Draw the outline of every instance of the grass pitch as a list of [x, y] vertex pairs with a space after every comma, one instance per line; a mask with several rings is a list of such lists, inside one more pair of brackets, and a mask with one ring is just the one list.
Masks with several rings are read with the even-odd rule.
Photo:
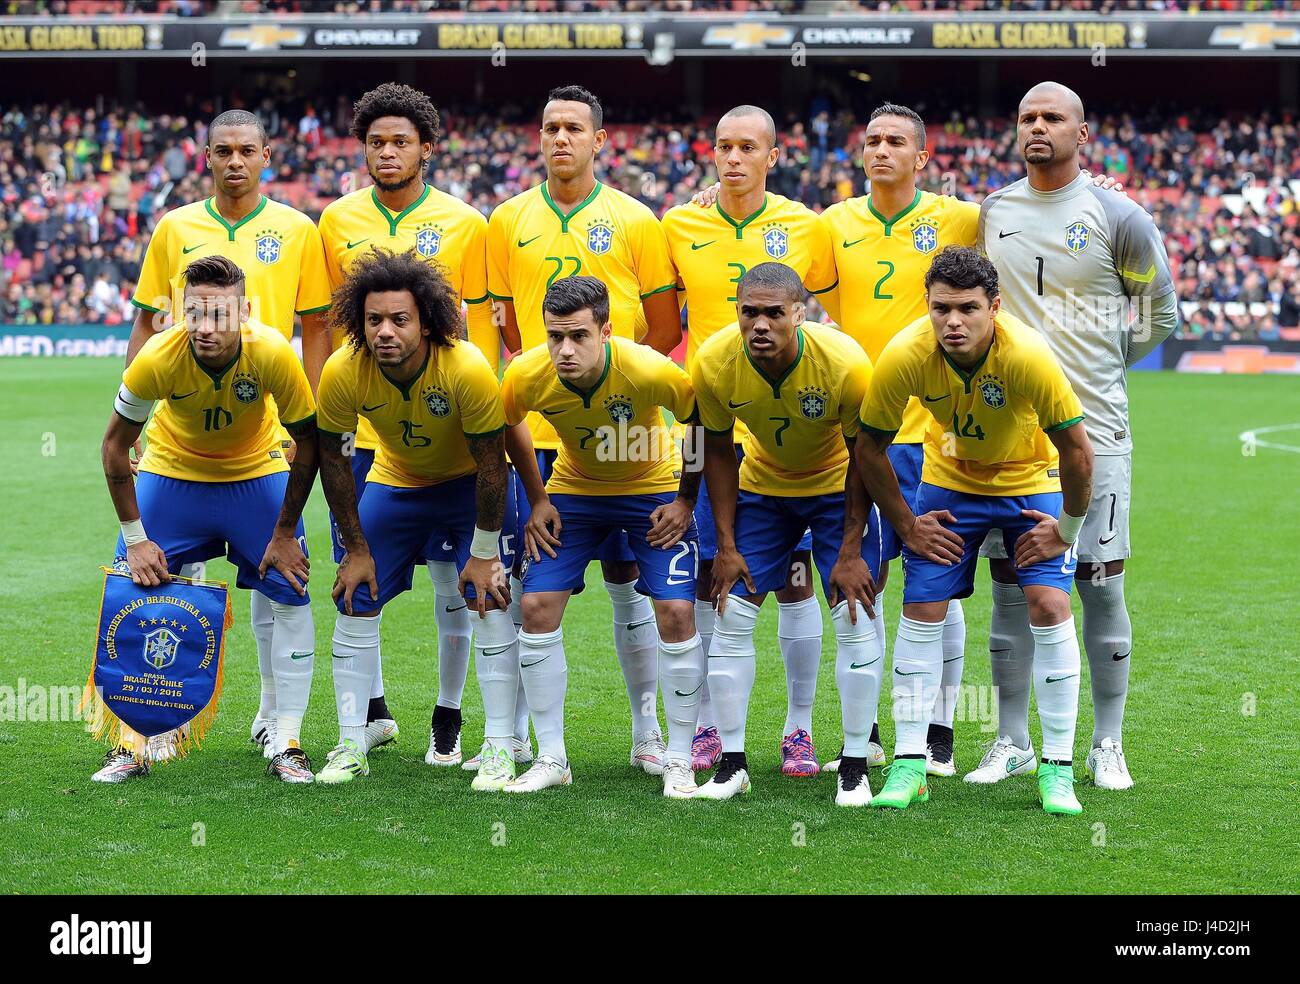
[[[1082, 818], [1049, 818], [1037, 807], [1035, 780], [1020, 778], [987, 788], [936, 779], [931, 801], [904, 812], [835, 809], [832, 776], [787, 780], [777, 772], [785, 693], [771, 601], [760, 622], [758, 674], [748, 727], [753, 793], [728, 804], [664, 801], [656, 780], [628, 768], [629, 712], [610, 637], [608, 604], [593, 568], [592, 589], [572, 603], [564, 625], [570, 670], [567, 723], [575, 786], [524, 798], [470, 793], [468, 773], [423, 765], [436, 680], [433, 590], [426, 577], [392, 605], [383, 623], [387, 698], [403, 731], [398, 746], [373, 754], [371, 778], [341, 787], [289, 787], [270, 780], [247, 738], [259, 687], [245, 593], [236, 591], [220, 717], [203, 750], [124, 787], [89, 782], [102, 753], [75, 721], [17, 720], [14, 691], [83, 684], [93, 648], [102, 563], [110, 561], [116, 529], [97, 454], [120, 370], [120, 360], [0, 359], [6, 543], [0, 562], [0, 689], [0, 745], [7, 775], [0, 782], [0, 890], [7, 892], [635, 892], [1259, 892], [1300, 890], [1290, 804], [1297, 802], [1300, 642], [1295, 571], [1300, 454], [1267, 447], [1243, 454], [1242, 431], [1300, 421], [1295, 379], [1137, 374], [1130, 380], [1137, 442], [1129, 600], [1136, 632], [1125, 746], [1137, 787], [1119, 795], [1079, 784]], [[333, 621], [327, 521], [319, 487], [308, 508], [318, 660], [303, 742], [319, 767], [336, 736], [328, 653]], [[973, 768], [988, 737], [987, 574], [968, 603], [966, 685], [977, 688], [957, 726], [958, 772]], [[836, 752], [840, 737], [829, 623], [813, 732], [821, 758]], [[464, 747], [471, 753], [481, 737], [482, 709], [472, 673], [466, 690]], [[1084, 684], [1076, 754], [1080, 776], [1091, 725], [1090, 690]], [[900, 589], [897, 569], [887, 596], [887, 622], [896, 626]], [[881, 723], [888, 749], [893, 742], [886, 701]], [[209, 576], [234, 578], [228, 564], [218, 560]]]

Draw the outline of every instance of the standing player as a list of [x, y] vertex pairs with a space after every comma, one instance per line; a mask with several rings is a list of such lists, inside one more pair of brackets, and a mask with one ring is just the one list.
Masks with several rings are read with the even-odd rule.
[[[327, 360], [318, 389], [322, 483], [346, 550], [337, 572], [334, 594], [339, 611], [333, 639], [335, 694], [339, 712], [340, 742], [317, 780], [339, 784], [370, 773], [365, 744], [366, 712], [379, 662], [380, 614], [385, 603], [411, 587], [412, 574], [432, 536], [453, 543], [466, 601], [478, 606], [476, 665], [485, 708], [487, 742], [509, 768], [499, 768], [497, 755], [485, 756], [473, 788], [498, 790], [513, 774], [511, 743], [518, 678], [515, 630], [510, 617], [499, 543], [506, 516], [507, 472], [503, 449], [504, 420], [496, 376], [477, 348], [459, 338], [461, 321], [458, 294], [438, 269], [411, 252], [372, 251], [354, 261], [351, 271], [334, 296], [333, 322], [348, 334], [348, 344]], [[358, 505], [351, 464], [344, 453], [344, 435], [354, 434], [363, 413], [374, 429], [379, 447]]]
[[[205, 157], [213, 178], [213, 197], [171, 210], [160, 219], [150, 239], [132, 302], [138, 310], [128, 345], [127, 365], [155, 332], [170, 323], [172, 311], [179, 307], [184, 286], [184, 271], [192, 261], [208, 256], [226, 256], [243, 272], [252, 318], [291, 339], [296, 315], [301, 315], [305, 340], [325, 329], [330, 298], [319, 234], [309, 217], [261, 194], [262, 174], [270, 164], [271, 153], [265, 128], [257, 116], [238, 109], [219, 114], [209, 126]], [[260, 706], [251, 728], [252, 740], [270, 754], [269, 722], [275, 718], [275, 687], [272, 669], [273, 613], [263, 597], [255, 591], [250, 598], [251, 619], [258, 652], [261, 681]], [[280, 434], [286, 453], [290, 447], [288, 436]]]
[[[103, 443], [104, 470], [122, 530], [117, 549], [138, 585], [153, 586], [163, 583], [184, 564], [204, 561], [225, 552], [238, 569], [237, 586], [251, 590], [273, 617], [269, 648], [274, 704], [270, 773], [289, 783], [312, 782], [311, 764], [298, 743], [314, 665], [314, 627], [305, 586], [308, 572], [301, 512], [315, 479], [317, 467], [315, 409], [305, 375], [290, 345], [278, 332], [249, 319], [243, 274], [229, 258], [215, 255], [195, 259], [183, 270], [182, 322], [149, 338], [126, 370]], [[143, 750], [120, 747], [110, 752], [95, 781], [118, 782], [149, 772]], [[148, 420], [148, 448], [139, 465], [138, 481], [133, 484], [128, 454]], [[279, 437], [281, 419], [298, 444], [292, 467], [286, 464]], [[150, 421], [150, 412], [157, 401], [163, 402]]]
[[[675, 278], [661, 226], [647, 206], [595, 179], [595, 157], [606, 142], [602, 107], [595, 96], [578, 85], [552, 89], [542, 112], [541, 143], [548, 179], [495, 208], [488, 227], [488, 290], [501, 306], [502, 336], [512, 352], [538, 347], [546, 342], [543, 308], [545, 293], [558, 278], [582, 274], [602, 280], [609, 292], [613, 334], [638, 340], [666, 356], [681, 340], [681, 322], [673, 290]], [[624, 534], [614, 532], [599, 552], [606, 588], [613, 604], [613, 636], [631, 707], [634, 762], [651, 774], [661, 774], [665, 749], [657, 718], [654, 613], [649, 599], [635, 590], [640, 573]], [[550, 474], [560, 443], [555, 429], [535, 412], [527, 418], [543, 478]], [[521, 522], [527, 521], [522, 488], [517, 491]], [[514, 583], [514, 596], [521, 597], [520, 584]]]
[[[708, 338], [736, 320], [737, 285], [748, 270], [760, 263], [778, 261], [795, 271], [807, 289], [833, 307], [836, 271], [829, 235], [813, 212], [802, 204], [765, 191], [767, 175], [779, 157], [774, 120], [764, 109], [744, 104], [722, 115], [716, 127], [714, 162], [720, 182], [716, 202], [706, 210], [690, 203], [670, 209], [662, 221], [677, 276], [678, 300], [685, 305], [688, 323], [687, 368]], [[812, 740], [812, 713], [822, 646], [822, 619], [811, 581], [811, 538], [806, 535], [793, 555], [786, 583], [778, 591], [778, 638], [787, 677], [787, 714], [781, 746], [783, 774], [800, 776], [815, 775], [819, 770]], [[701, 575], [697, 587], [696, 621], [707, 652], [715, 618], [710, 596], [716, 540], [707, 489], [696, 510], [701, 537]], [[700, 730], [695, 739], [694, 767], [703, 771], [716, 765], [722, 750], [706, 686], [702, 695]], [[746, 433], [742, 424], [735, 431], [738, 453]]]
[[[372, 185], [350, 193], [327, 206], [321, 216], [320, 229], [331, 288], [340, 286], [356, 260], [377, 247], [403, 253], [412, 249], [420, 259], [439, 266], [461, 302], [467, 305], [468, 339], [481, 349], [495, 373], [500, 358], [500, 336], [492, 321], [486, 290], [486, 220], [474, 207], [429, 185], [423, 180], [439, 136], [439, 116], [428, 96], [404, 84], [386, 83], [364, 94], [353, 106], [352, 135], [362, 144]], [[469, 665], [472, 625], [467, 607], [459, 592], [455, 556], [439, 541], [431, 542], [426, 564], [435, 588], [439, 693], [432, 713], [430, 745], [424, 761], [432, 765], [451, 766], [461, 763], [461, 699]], [[367, 712], [366, 751], [394, 740], [399, 732], [383, 697], [382, 656]], [[304, 361], [309, 379], [315, 387], [327, 357], [347, 339], [324, 331], [304, 336]], [[378, 443], [373, 428], [362, 414], [351, 461], [359, 499]], [[527, 720], [524, 716], [519, 755], [527, 754]], [[334, 540], [335, 562], [342, 558], [343, 546], [336, 534]]]
[[[933, 256], [949, 244], [974, 246], [980, 209], [976, 204], [919, 190], [917, 182], [928, 162], [925, 126], [919, 115], [907, 107], [886, 102], [871, 113], [863, 146], [863, 165], [871, 193], [830, 206], [821, 216], [830, 233], [839, 272], [839, 326], [861, 344], [874, 364], [888, 342], [900, 329], [926, 315], [923, 278]], [[965, 627], [962, 604], [954, 598], [946, 614], [943, 633], [944, 677], [927, 737], [927, 768], [931, 775], [953, 776], [953, 721], [964, 665]], [[923, 438], [930, 418], [919, 400], [908, 403], [900, 430], [887, 450], [905, 500], [912, 506], [920, 480]], [[881, 576], [877, 587], [882, 593], [888, 578], [889, 562], [900, 556], [902, 543], [889, 524], [882, 524]], [[873, 724], [871, 766], [885, 764], [877, 727]], [[875, 627], [882, 644], [885, 638], [883, 596], [875, 602]]]
[[[1079, 402], [1047, 345], [1032, 329], [1000, 310], [997, 270], [971, 247], [949, 246], [936, 258], [925, 277], [928, 316], [909, 325], [885, 346], [861, 409], [862, 435], [855, 459], [870, 494], [904, 541], [904, 606], [895, 648], [892, 692], [896, 730], [895, 756], [885, 785], [873, 801], [876, 806], [902, 809], [929, 798], [926, 776], [926, 735], [942, 674], [942, 628], [949, 601], [972, 593], [978, 546], [993, 528], [1001, 531], [1030, 610], [1035, 686], [1044, 735], [1039, 787], [1042, 806], [1047, 813], [1077, 814], [1083, 811], [1073, 792], [1072, 748], [1078, 707], [1079, 655], [1070, 603], [1076, 541], [1091, 492], [1092, 452]], [[913, 397], [922, 397], [934, 421], [926, 433], [923, 473], [913, 507], [904, 498], [886, 451]]]
[[[1077, 585], [1083, 607], [1083, 637], [1089, 663], [1095, 718], [1087, 767], [1099, 789], [1128, 789], [1132, 784], [1122, 748], [1122, 727], [1132, 653], [1132, 628], [1124, 597], [1124, 561], [1130, 555], [1129, 528], [1132, 447], [1125, 372], [1177, 328], [1178, 306], [1164, 244], [1149, 214], [1124, 195], [1100, 193], [1079, 169], [1079, 149], [1090, 136], [1080, 98], [1065, 86], [1046, 81], [1030, 89], [1020, 103], [1016, 136], [1027, 164], [1028, 176], [988, 196], [981, 209], [978, 244], [998, 268], [1008, 309], [1041, 329], [1083, 404], [1096, 454], [1094, 493], [1080, 537]], [[992, 782], [1033, 769], [1034, 751], [1028, 737], [1028, 676], [1031, 651], [1023, 599], [1015, 588], [1012, 568], [996, 537], [987, 545], [995, 596], [990, 644], [999, 703], [1000, 735], [969, 782]]]
[[[864, 488], [850, 460], [860, 404], [871, 378], [871, 364], [858, 344], [834, 328], [804, 322], [804, 284], [794, 269], [768, 261], [749, 269], [737, 285], [738, 322], [719, 331], [700, 348], [691, 370], [701, 421], [706, 430], [705, 467], [718, 540], [712, 580], [718, 615], [708, 660], [710, 688], [724, 748], [717, 773], [694, 794], [704, 799], [728, 799], [750, 788], [744, 746], [747, 711], [755, 674], [754, 628], [765, 594], [785, 586], [791, 556], [808, 528], [837, 638], [836, 679], [840, 694], [845, 747], [838, 775], [836, 804], [857, 807], [871, 802], [866, 754], [884, 659], [870, 619], [874, 568], [878, 566], [879, 529]], [[746, 425], [743, 460], [737, 461], [732, 430], [737, 419]]]
[[560, 622], [571, 593], [582, 590], [585, 570], [611, 532], [625, 532], [641, 573], [636, 587], [652, 597], [658, 634], [659, 681], [670, 726], [663, 773], [663, 795], [686, 799], [695, 789], [690, 758], [705, 659], [693, 619], [698, 550], [693, 511], [701, 473], [685, 469], [660, 408], [688, 424], [689, 447], [698, 439], [694, 394], [687, 374], [668, 358], [611, 332], [608, 289], [594, 277], [578, 276], [556, 280], [544, 300], [547, 342], [514, 358], [505, 375], [502, 394], [507, 423], [519, 424], [529, 412], [538, 412], [553, 425], [562, 443], [545, 489], [530, 489], [531, 514], [524, 532], [527, 555], [522, 597], [523, 629], [519, 636], [520, 671], [539, 740], [538, 759], [530, 769], [505, 787], [507, 792], [532, 792], [573, 781], [564, 746], [563, 707], [568, 674]]

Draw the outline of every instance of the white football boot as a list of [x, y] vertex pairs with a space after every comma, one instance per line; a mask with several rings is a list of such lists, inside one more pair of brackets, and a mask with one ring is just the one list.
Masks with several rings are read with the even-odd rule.
[[509, 782], [515, 778], [515, 766], [507, 745], [492, 745], [486, 742], [479, 758], [481, 762], [479, 769], [472, 782], [471, 789], [478, 791], [499, 791]]
[[[513, 760], [517, 766], [531, 764], [534, 760], [533, 750], [529, 739], [522, 739], [515, 737], [512, 741]], [[482, 747], [478, 753], [461, 763], [462, 770], [477, 772], [482, 754]]]
[[977, 768], [964, 776], [964, 781], [979, 784], [991, 784], [1015, 776], [1035, 773], [1037, 769], [1037, 762], [1032, 743], [1026, 748], [1017, 747], [1009, 737], [1000, 736], [989, 745]]
[[137, 759], [129, 749], [119, 747], [109, 750], [105, 755], [103, 767], [92, 775], [92, 781], [107, 783], [119, 783], [149, 775], [149, 762], [144, 759]]
[[573, 781], [572, 773], [569, 767], [548, 755], [541, 755], [526, 772], [504, 785], [503, 790], [510, 793], [532, 793], [554, 786], [570, 786]]
[[837, 787], [835, 802], [837, 806], [852, 807], [868, 806], [871, 802], [872, 794], [868, 777], [868, 769], [857, 767], [841, 768], [837, 772]]
[[1101, 745], [1090, 750], [1086, 760], [1086, 767], [1097, 789], [1124, 790], [1130, 788], [1135, 784], [1128, 770], [1121, 743], [1108, 736], [1103, 739]]
[[396, 722], [392, 719], [377, 719], [366, 724], [364, 733], [365, 743], [365, 750], [367, 754], [376, 749], [396, 742], [399, 732]]
[[[869, 741], [866, 758], [869, 768], [883, 768], [886, 763], [885, 751], [880, 743], [875, 741]], [[842, 752], [841, 748], [841, 753], [821, 766], [822, 772], [838, 773]]]
[[657, 776], [664, 774], [664, 765], [666, 758], [667, 746], [660, 732], [656, 730], [647, 733], [634, 743], [630, 753], [630, 766], [641, 769], [648, 774]]
[[667, 760], [663, 768], [663, 795], [668, 798], [679, 799], [690, 799], [698, 789], [694, 780], [694, 772], [690, 762], [678, 759]]
[[727, 800], [737, 795], [749, 792], [751, 785], [747, 770], [724, 757], [713, 777], [707, 782], [699, 786], [694, 794], [694, 798], [713, 800]]

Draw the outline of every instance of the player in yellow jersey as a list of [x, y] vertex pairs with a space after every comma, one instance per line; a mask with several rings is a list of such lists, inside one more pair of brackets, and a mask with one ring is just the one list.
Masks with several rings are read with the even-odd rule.
[[[128, 346], [127, 365], [153, 333], [169, 325], [184, 286], [183, 272], [192, 261], [210, 255], [227, 257], [244, 272], [252, 318], [292, 338], [295, 314], [302, 317], [304, 337], [326, 326], [330, 293], [318, 231], [307, 215], [261, 194], [261, 177], [272, 156], [264, 126], [256, 115], [236, 109], [219, 115], [210, 123], [205, 153], [213, 184], [213, 197], [171, 210], [160, 219], [150, 239], [132, 302], [138, 310]], [[253, 741], [265, 749], [271, 748], [269, 726], [275, 715], [275, 691], [271, 662], [273, 619], [270, 609], [256, 592], [251, 597], [251, 618], [259, 655], [262, 697], [250, 733]], [[286, 451], [291, 446], [286, 434], [280, 436]], [[197, 567], [181, 572], [190, 576], [200, 573]]]
[[[214, 255], [197, 259], [184, 269], [183, 321], [151, 337], [126, 369], [102, 447], [105, 474], [122, 529], [117, 552], [138, 585], [155, 586], [187, 564], [226, 554], [238, 570], [237, 584], [261, 598], [272, 616], [273, 737], [268, 772], [289, 783], [312, 782], [311, 764], [298, 743], [313, 672], [314, 630], [306, 588], [308, 569], [301, 513], [317, 473], [315, 408], [305, 375], [290, 345], [277, 331], [249, 319], [242, 271], [227, 258]], [[95, 780], [116, 782], [148, 773], [148, 756], [170, 758], [172, 736], [160, 736], [143, 749], [113, 749]], [[128, 454], [148, 420], [148, 448], [139, 465], [138, 479], [133, 485]], [[287, 466], [279, 438], [281, 420], [299, 444], [292, 466]]]
[[[465, 600], [478, 609], [477, 670], [484, 701], [488, 744], [509, 754], [518, 678], [515, 628], [510, 619], [500, 533], [514, 529], [506, 508], [507, 471], [503, 447], [504, 419], [496, 376], [477, 348], [459, 337], [461, 323], [458, 296], [439, 269], [411, 251], [399, 254], [375, 250], [358, 259], [334, 296], [333, 323], [348, 333], [348, 343], [327, 360], [318, 388], [323, 488], [347, 550], [335, 576], [334, 596], [339, 610], [331, 651], [341, 740], [317, 780], [339, 784], [370, 773], [364, 735], [380, 647], [380, 614], [385, 604], [411, 587], [413, 570], [433, 536], [453, 544]], [[345, 446], [364, 414], [373, 428], [379, 445], [359, 504]], [[508, 774], [489, 776], [481, 769], [474, 788], [498, 788], [513, 775], [513, 757]]]
[[[801, 203], [767, 192], [765, 180], [780, 156], [772, 117], [758, 106], [742, 105], [721, 116], [716, 127], [714, 163], [719, 179], [716, 200], [706, 209], [690, 203], [670, 209], [662, 221], [677, 275], [678, 298], [685, 308], [688, 325], [687, 367], [691, 366], [701, 345], [717, 331], [736, 321], [736, 287], [746, 271], [759, 263], [777, 261], [793, 269], [808, 290], [834, 309], [837, 274], [829, 235], [816, 214]], [[811, 538], [806, 535], [792, 559], [787, 585], [776, 592], [779, 609], [777, 634], [787, 678], [787, 713], [781, 745], [783, 775], [814, 776], [819, 770], [812, 739], [812, 713], [822, 646], [822, 620], [811, 582]], [[708, 599], [716, 541], [707, 488], [697, 504], [696, 517], [700, 532], [701, 566], [695, 621], [707, 648], [716, 616]], [[694, 763], [697, 770], [711, 769], [723, 753], [706, 684], [701, 703], [700, 728], [694, 742]], [[745, 431], [739, 424], [735, 433], [738, 451]]]
[[[374, 183], [332, 202], [321, 215], [320, 229], [331, 288], [339, 287], [357, 259], [377, 248], [398, 252], [413, 250], [419, 258], [438, 266], [467, 310], [467, 338], [479, 347], [496, 373], [500, 355], [500, 339], [487, 298], [485, 238], [487, 221], [476, 209], [424, 181], [440, 130], [440, 116], [426, 93], [398, 83], [385, 83], [365, 93], [353, 106], [352, 134], [364, 148], [367, 171]], [[461, 763], [461, 700], [470, 660], [472, 621], [457, 588], [458, 572], [450, 546], [439, 540], [430, 543], [425, 562], [435, 589], [435, 611], [438, 639], [438, 691], [431, 722], [430, 746], [424, 761], [432, 765], [453, 766]], [[396, 739], [399, 730], [383, 698], [382, 655], [367, 713], [366, 751]], [[362, 415], [351, 460], [359, 499], [378, 444], [373, 429]], [[326, 359], [346, 339], [324, 332], [304, 338], [304, 364], [315, 387]], [[519, 755], [528, 755], [526, 710], [521, 712]], [[332, 527], [335, 562], [341, 559], [344, 547]]]
[[[490, 216], [488, 230], [488, 290], [501, 307], [499, 318], [505, 343], [514, 353], [546, 342], [542, 305], [547, 289], [559, 278], [581, 274], [601, 279], [610, 293], [612, 334], [640, 341], [665, 355], [681, 342], [680, 316], [674, 294], [675, 278], [661, 226], [647, 206], [595, 178], [595, 158], [607, 140], [600, 100], [579, 85], [552, 89], [543, 108], [540, 140], [547, 173], [546, 181], [499, 205]], [[600, 551], [604, 580], [614, 606], [614, 646], [624, 673], [632, 719], [634, 756], [652, 775], [661, 772], [664, 748], [654, 701], [644, 699], [656, 689], [654, 618], [650, 602], [634, 589], [640, 572], [624, 535], [616, 532]], [[559, 440], [545, 418], [533, 413], [528, 422], [543, 477], [555, 461]], [[522, 487], [516, 491], [521, 523], [528, 518]], [[512, 579], [516, 598], [520, 595], [517, 579]]]
[[531, 516], [524, 531], [523, 626], [519, 636], [520, 669], [538, 737], [538, 759], [530, 770], [505, 787], [507, 792], [529, 792], [572, 782], [564, 742], [563, 709], [567, 675], [561, 620], [571, 594], [584, 588], [584, 571], [612, 530], [625, 532], [641, 573], [638, 587], [653, 600], [658, 637], [659, 681], [670, 726], [662, 790], [670, 798], [687, 798], [695, 790], [690, 759], [705, 658], [693, 620], [698, 551], [693, 511], [700, 480], [698, 467], [685, 469], [661, 410], [666, 409], [680, 422], [695, 418], [695, 400], [689, 377], [672, 360], [626, 338], [611, 336], [608, 289], [592, 276], [559, 279], [549, 288], [544, 303], [548, 342], [513, 359], [501, 386], [507, 422], [518, 423], [530, 412], [540, 412], [556, 430], [562, 445], [546, 486], [529, 489]]
[[[1000, 311], [997, 270], [972, 247], [949, 246], [935, 259], [925, 277], [928, 316], [909, 325], [885, 346], [860, 414], [864, 434], [857, 444], [856, 461], [870, 494], [904, 542], [904, 604], [894, 655], [893, 698], [896, 739], [894, 763], [875, 805], [901, 809], [928, 798], [925, 740], [942, 674], [944, 617], [950, 600], [971, 595], [979, 546], [991, 530], [1000, 530], [1028, 604], [1035, 645], [1034, 676], [1043, 731], [1043, 758], [1039, 773], [1040, 798], [1047, 813], [1077, 814], [1082, 810], [1073, 792], [1072, 753], [1078, 705], [1080, 661], [1070, 599], [1077, 558], [1076, 540], [1091, 498], [1092, 447], [1084, 427], [1081, 404], [1048, 346], [1036, 330]], [[906, 501], [886, 451], [912, 398], [920, 398], [932, 418], [925, 437], [922, 475], [914, 503]]]
[[[711, 577], [718, 614], [708, 660], [709, 684], [723, 746], [719, 769], [694, 795], [709, 799], [727, 799], [750, 788], [744, 746], [747, 710], [755, 674], [754, 628], [764, 596], [785, 586], [791, 556], [808, 529], [837, 639], [836, 674], [846, 746], [839, 774], [836, 804], [859, 807], [871, 801], [865, 757], [884, 659], [883, 643], [871, 626], [870, 609], [879, 554], [879, 523], [849, 458], [858, 428], [856, 411], [871, 379], [871, 363], [858, 344], [832, 327], [805, 322], [804, 285], [795, 270], [770, 261], [749, 269], [738, 286], [737, 323], [718, 332], [700, 348], [690, 372], [705, 433], [705, 477], [709, 485], [718, 546]], [[737, 419], [746, 425], [743, 460], [737, 462], [732, 431]]]

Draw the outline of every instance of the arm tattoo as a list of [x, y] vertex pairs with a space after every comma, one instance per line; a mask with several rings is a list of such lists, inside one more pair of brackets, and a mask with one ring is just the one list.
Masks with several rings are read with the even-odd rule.
[[320, 454], [319, 467], [323, 489], [341, 539], [346, 549], [366, 545], [359, 521], [355, 485], [349, 460], [342, 452], [342, 436], [318, 431]]
[[704, 444], [704, 429], [698, 425], [688, 425], [683, 441], [682, 470], [678, 493], [678, 497], [692, 503], [696, 503], [703, 474], [702, 460]]
[[468, 447], [478, 466], [476, 485], [476, 527], [485, 530], [499, 530], [503, 527], [505, 502], [509, 476], [504, 453], [504, 441], [502, 432], [487, 436], [466, 438]]
[[291, 433], [297, 446], [294, 460], [290, 467], [283, 505], [277, 524], [278, 529], [291, 531], [295, 529], [315, 481], [319, 463], [318, 444], [318, 434], [314, 421], [295, 429]]

